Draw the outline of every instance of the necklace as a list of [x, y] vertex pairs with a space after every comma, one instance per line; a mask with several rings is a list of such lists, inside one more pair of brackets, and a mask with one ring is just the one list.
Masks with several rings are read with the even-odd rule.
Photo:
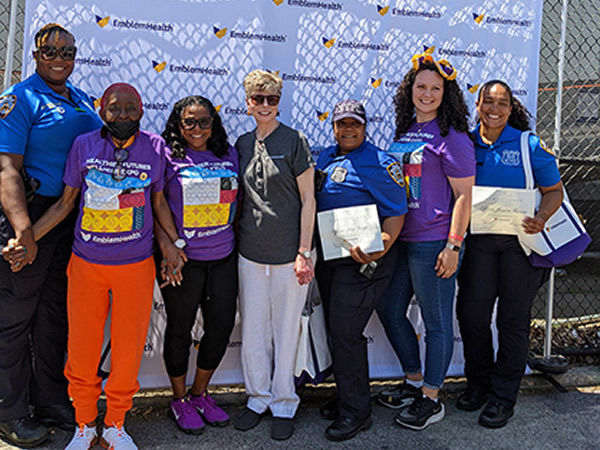
[[[419, 133], [423, 131], [428, 125], [432, 123], [435, 119], [430, 120], [425, 122], [422, 122], [420, 126], [416, 131], [416, 133]], [[419, 125], [418, 121], [417, 123], [416, 121], [417, 125]]]

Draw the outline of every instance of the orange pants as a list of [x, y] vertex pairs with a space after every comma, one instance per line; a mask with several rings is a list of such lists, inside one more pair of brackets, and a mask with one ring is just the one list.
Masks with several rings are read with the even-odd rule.
[[95, 420], [98, 414], [97, 403], [102, 390], [102, 381], [98, 374], [98, 368], [101, 356], [104, 328], [111, 304], [108, 291], [112, 290], [111, 335], [111, 369], [105, 388], [107, 400], [107, 409], [104, 421], [105, 425], [123, 424], [126, 412], [132, 407], [132, 397], [140, 388], [137, 380], [151, 312], [155, 271], [153, 257], [137, 263], [121, 265], [103, 265], [90, 263], [72, 254], [67, 270], [68, 280], [67, 306], [68, 312], [68, 357], [65, 369], [65, 375], [69, 382], [68, 393], [73, 398], [77, 424], [86, 424]]

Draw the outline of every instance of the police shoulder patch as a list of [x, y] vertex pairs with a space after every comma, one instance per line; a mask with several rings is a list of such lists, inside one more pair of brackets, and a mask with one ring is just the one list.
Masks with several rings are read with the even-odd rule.
[[404, 187], [404, 181], [403, 177], [402, 168], [399, 162], [393, 162], [386, 167], [387, 171], [390, 176], [400, 187]]
[[18, 98], [14, 95], [10, 94], [8, 95], [0, 96], [0, 119], [4, 119], [14, 108], [16, 104]]
[[555, 156], [554, 152], [548, 147], [544, 141], [540, 138], [540, 148], [546, 152], [553, 156]]

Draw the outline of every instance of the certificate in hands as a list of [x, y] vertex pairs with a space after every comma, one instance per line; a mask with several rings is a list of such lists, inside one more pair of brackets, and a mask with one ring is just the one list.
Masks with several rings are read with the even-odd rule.
[[325, 261], [350, 256], [349, 249], [357, 245], [366, 253], [382, 251], [384, 248], [376, 205], [365, 205], [333, 209], [317, 213], [317, 219], [319, 232]]
[[535, 209], [535, 189], [521, 189], [480, 186], [474, 186], [472, 192], [472, 207], [470, 231], [473, 234], [483, 234], [487, 233], [513, 235], [519, 235], [522, 227], [521, 223], [526, 216], [533, 217]]

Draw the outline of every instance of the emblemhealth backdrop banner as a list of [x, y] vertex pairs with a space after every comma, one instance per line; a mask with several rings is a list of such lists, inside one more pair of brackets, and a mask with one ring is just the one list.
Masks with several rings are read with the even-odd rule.
[[[541, 28], [542, 0], [489, 0], [483, 1], [447, 0], [127, 0], [27, 0], [26, 9], [23, 77], [33, 74], [33, 35], [45, 23], [58, 22], [75, 34], [78, 53], [71, 81], [94, 97], [99, 97], [107, 86], [118, 81], [130, 82], [141, 92], [144, 103], [143, 128], [160, 134], [174, 102], [186, 95], [199, 94], [208, 97], [218, 108], [232, 143], [242, 133], [254, 127], [253, 119], [247, 116], [242, 81], [246, 74], [257, 67], [276, 72], [285, 80], [280, 107], [280, 121], [305, 132], [315, 153], [333, 142], [330, 114], [336, 101], [352, 97], [365, 103], [368, 117], [367, 132], [375, 144], [385, 148], [390, 144], [394, 129], [392, 98], [405, 73], [410, 69], [410, 56], [435, 45], [434, 57], [446, 59], [459, 70], [457, 80], [472, 111], [478, 86], [490, 78], [506, 79], [518, 97], [535, 115], [538, 74], [539, 39]], [[375, 316], [367, 328], [371, 374], [375, 377], [399, 376], [401, 369]], [[167, 385], [155, 328], [154, 339], [150, 339], [140, 375], [143, 387]], [[235, 328], [228, 352], [215, 377], [217, 383], [242, 382], [239, 359], [239, 328]], [[449, 374], [462, 374], [462, 347], [457, 329], [455, 351]], [[417, 308], [413, 307], [409, 313], [422, 329]]]

